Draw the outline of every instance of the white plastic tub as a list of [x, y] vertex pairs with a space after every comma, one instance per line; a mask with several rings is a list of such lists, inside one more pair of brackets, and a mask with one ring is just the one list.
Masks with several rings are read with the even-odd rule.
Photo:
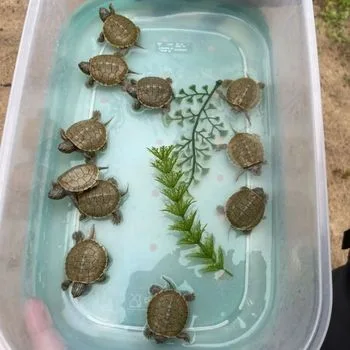
[[[132, 68], [142, 74], [172, 75], [176, 91], [193, 83], [212, 85], [216, 80], [248, 74], [266, 83], [262, 104], [252, 114], [252, 128], [240, 117], [234, 121], [234, 128], [260, 134], [265, 147], [267, 163], [260, 178], [247, 174], [234, 184], [235, 170], [227, 166], [223, 154], [212, 160], [207, 178], [194, 190], [201, 217], [207, 219], [209, 232], [216, 232], [216, 242], [225, 248], [225, 261], [234, 274], [234, 278], [221, 280], [202, 274], [182, 260], [181, 250], [176, 249], [176, 237], [165, 232], [169, 222], [159, 216], [160, 202], [146, 147], [170, 143], [177, 139], [182, 129], [164, 126], [157, 117], [146, 112], [138, 114], [130, 109], [131, 100], [119, 91], [97, 88], [89, 91], [84, 85], [86, 78], [77, 68], [77, 63], [109, 48], [95, 42], [101, 28], [97, 10], [106, 1], [58, 0], [32, 0], [29, 5], [8, 110], [1, 151], [0, 220], [1, 224], [0, 279], [0, 343], [3, 349], [30, 349], [23, 324], [23, 304], [30, 297], [42, 299], [47, 305], [68, 349], [158, 349], [157, 345], [143, 337], [148, 286], [159, 282], [162, 274], [170, 275], [180, 286], [193, 288], [197, 297], [188, 326], [192, 341], [188, 346], [194, 349], [255, 349], [282, 350], [320, 349], [328, 325], [331, 306], [331, 291], [326, 180], [322, 117], [312, 1], [284, 1], [184, 0], [176, 2], [168, 0], [119, 0], [114, 6], [138, 23], [142, 31], [141, 44], [147, 50], [131, 52], [127, 57]], [[64, 258], [72, 245], [71, 234], [80, 227], [86, 234], [92, 222], [79, 223], [76, 212], [67, 200], [53, 202], [46, 197], [51, 181], [62, 171], [80, 162], [82, 157], [58, 154], [59, 127], [65, 128], [77, 120], [86, 119], [94, 108], [102, 111], [104, 118], [117, 115], [109, 129], [110, 144], [99, 160], [100, 165], [109, 165], [108, 175], [119, 176], [122, 186], [130, 185], [130, 196], [122, 210], [126, 223], [117, 228], [106, 222], [96, 222], [98, 238], [112, 254], [113, 264], [109, 271], [110, 281], [77, 301], [61, 291], [60, 284], [64, 278]], [[244, 185], [263, 186], [269, 196], [265, 220], [248, 236], [227, 238], [227, 225], [212, 214], [216, 206], [235, 190]], [[178, 350], [183, 344], [176, 341], [166, 345]]]

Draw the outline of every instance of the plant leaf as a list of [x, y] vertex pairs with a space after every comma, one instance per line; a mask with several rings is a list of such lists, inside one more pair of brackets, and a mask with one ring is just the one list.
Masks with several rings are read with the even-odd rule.
[[196, 85], [192, 84], [194, 85], [189, 86], [189, 89], [193, 91], [195, 93], [197, 93], [196, 89]]

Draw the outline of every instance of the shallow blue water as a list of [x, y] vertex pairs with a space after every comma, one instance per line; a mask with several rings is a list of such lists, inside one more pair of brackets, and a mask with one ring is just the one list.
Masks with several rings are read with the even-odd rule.
[[[260, 325], [271, 301], [274, 263], [271, 196], [263, 220], [250, 236], [238, 236], [229, 230], [229, 225], [216, 211], [217, 205], [223, 205], [228, 197], [242, 186], [261, 187], [269, 194], [272, 187], [271, 131], [270, 126], [273, 119], [272, 96], [271, 61], [266, 29], [258, 12], [230, 6], [228, 1], [145, 1], [120, 1], [115, 7], [136, 22], [142, 30], [140, 43], [146, 50], [132, 49], [126, 58], [129, 68], [144, 75], [172, 76], [175, 92], [192, 84], [214, 86], [216, 80], [237, 78], [246, 74], [266, 84], [261, 104], [251, 112], [252, 126], [248, 126], [243, 116], [234, 116], [224, 101], [215, 96], [213, 101], [218, 107], [217, 112], [229, 133], [225, 138], [218, 137], [215, 142], [227, 142], [232, 135], [232, 129], [259, 134], [264, 145], [266, 164], [260, 177], [245, 174], [235, 183], [238, 170], [228, 160], [225, 152], [215, 154], [208, 162], [209, 173], [192, 190], [201, 221], [207, 224], [207, 231], [214, 234], [216, 242], [225, 249], [225, 267], [234, 273], [234, 278], [219, 273], [202, 275], [199, 271], [200, 266], [187, 259], [184, 250], [176, 246], [177, 236], [167, 229], [172, 220], [160, 211], [164, 206], [164, 200], [150, 164], [152, 159], [147, 147], [175, 144], [188, 129], [174, 124], [166, 125], [160, 113], [147, 111], [135, 112], [132, 108], [133, 100], [118, 88], [86, 88], [84, 84], [87, 78], [77, 68], [78, 63], [100, 53], [113, 52], [108, 45], [97, 43], [96, 39], [102, 27], [98, 14], [99, 1], [91, 1], [76, 12], [62, 32], [53, 66], [52, 83], [48, 89], [48, 109], [37, 161], [38, 174], [32, 204], [28, 249], [37, 259], [28, 263], [26, 280], [28, 293], [44, 299], [54, 317], [55, 322], [71, 349], [152, 349], [157, 347], [153, 343], [145, 340], [142, 334], [149, 295], [148, 290], [153, 283], [162, 283], [161, 276], [166, 274], [182, 289], [193, 290], [198, 298], [190, 305], [191, 311], [188, 325], [193, 347], [229, 347]], [[129, 186], [129, 194], [121, 208], [123, 223], [116, 227], [109, 221], [96, 221], [97, 240], [107, 248], [114, 261], [108, 271], [109, 281], [102, 285], [94, 285], [89, 294], [75, 301], [69, 294], [61, 291], [60, 284], [64, 279], [64, 266], [65, 256], [73, 244], [71, 235], [78, 228], [87, 234], [94, 221], [79, 222], [78, 213], [68, 200], [52, 201], [46, 197], [51, 181], [68, 168], [82, 162], [82, 155], [65, 155], [56, 150], [60, 141], [59, 128], [66, 128], [76, 121], [88, 118], [95, 109], [101, 110], [103, 120], [113, 119], [108, 128], [108, 149], [97, 159], [100, 166], [110, 166], [104, 176], [114, 176], [122, 188]], [[182, 347], [181, 342], [174, 341], [174, 348]]]

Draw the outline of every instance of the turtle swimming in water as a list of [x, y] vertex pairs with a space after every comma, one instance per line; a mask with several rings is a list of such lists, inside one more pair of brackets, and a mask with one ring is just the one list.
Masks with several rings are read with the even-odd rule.
[[128, 190], [122, 192], [119, 190], [117, 181], [113, 178], [109, 178], [108, 180], [99, 180], [95, 186], [89, 190], [76, 194], [73, 198], [74, 203], [80, 212], [80, 220], [88, 218], [103, 218], [112, 217], [112, 222], [118, 225], [121, 221], [121, 214], [119, 210], [121, 199], [127, 194]]
[[85, 191], [97, 185], [99, 177], [99, 170], [107, 169], [107, 167], [98, 167], [93, 164], [84, 164], [82, 165], [75, 166], [65, 172], [58, 177], [56, 182], [52, 182], [52, 189], [49, 191], [48, 196], [51, 199], [58, 200], [63, 198], [68, 195], [73, 196], [77, 193]]
[[105, 54], [92, 57], [88, 62], [80, 62], [79, 65], [80, 70], [87, 75], [89, 75], [89, 79], [87, 82], [87, 86], [90, 87], [96, 82], [103, 86], [114, 86], [118, 85], [122, 83], [126, 77], [128, 73], [132, 73], [137, 74], [129, 69], [127, 64], [121, 56], [119, 52], [111, 55]]
[[147, 324], [144, 330], [145, 337], [149, 339], [154, 338], [157, 343], [163, 343], [172, 338], [176, 338], [181, 339], [187, 342], [190, 342], [190, 336], [184, 331], [187, 321], [189, 312], [187, 302], [192, 302], [195, 298], [195, 294], [188, 292], [183, 292], [177, 291], [175, 285], [163, 276], [163, 278], [168, 284], [167, 289], [157, 285], [151, 285], [150, 292], [153, 296], [153, 297], [149, 303], [147, 313]]
[[216, 150], [226, 149], [229, 158], [233, 164], [238, 165], [242, 169], [238, 176], [236, 180], [246, 171], [249, 171], [253, 174], [259, 176], [261, 173], [262, 165], [265, 163], [264, 158], [264, 149], [262, 144], [258, 135], [247, 133], [240, 133], [235, 131], [234, 130], [235, 134], [227, 144], [216, 145]]
[[225, 214], [232, 227], [233, 228], [244, 233], [249, 234], [253, 228], [257, 226], [263, 218], [267, 199], [267, 196], [262, 188], [257, 188], [251, 189], [247, 187], [242, 187], [239, 191], [233, 194], [227, 201], [225, 207], [219, 206], [217, 208], [217, 212]]
[[134, 24], [131, 20], [126, 17], [116, 13], [115, 9], [113, 7], [110, 3], [109, 9], [103, 8], [103, 7], [99, 9], [99, 15], [102, 21], [104, 22], [103, 29], [97, 41], [103, 43], [101, 42], [107, 41], [109, 44], [118, 49], [121, 49], [120, 54], [126, 54], [130, 47], [135, 46], [141, 47], [137, 44], [140, 34], [140, 28]]
[[134, 109], [137, 110], [143, 106], [150, 109], [161, 109], [165, 112], [170, 112], [170, 105], [174, 96], [174, 93], [171, 86], [172, 82], [172, 78], [167, 78], [165, 79], [157, 77], [144, 77], [137, 81], [133, 79], [129, 81], [124, 81], [123, 87], [129, 94], [131, 96], [137, 100], [134, 105]]
[[93, 225], [89, 236], [86, 239], [81, 231], [75, 232], [72, 237], [75, 241], [75, 245], [69, 252], [66, 258], [65, 266], [65, 270], [67, 278], [61, 285], [62, 290], [64, 291], [68, 290], [69, 286], [72, 285], [71, 292], [74, 299], [81, 296], [87, 292], [89, 286], [95, 283], [101, 283], [107, 280], [106, 272], [108, 268], [109, 260], [107, 250], [100, 244], [96, 240], [95, 226]]
[[244, 112], [249, 124], [251, 123], [248, 111], [257, 106], [261, 99], [261, 92], [265, 85], [265, 84], [261, 82], [257, 82], [249, 77], [245, 77], [235, 80], [224, 80], [222, 84], [222, 88], [227, 88], [226, 95], [222, 91], [218, 91], [219, 95], [231, 105], [233, 110], [237, 112]]
[[107, 142], [107, 133], [106, 126], [109, 124], [110, 120], [104, 124], [100, 121], [101, 117], [101, 113], [98, 111], [94, 111], [91, 119], [80, 121], [74, 124], [65, 131], [61, 128], [60, 132], [61, 136], [64, 141], [58, 146], [58, 150], [64, 153], [82, 152], [88, 161], [92, 161], [95, 157], [97, 152], [106, 148]]

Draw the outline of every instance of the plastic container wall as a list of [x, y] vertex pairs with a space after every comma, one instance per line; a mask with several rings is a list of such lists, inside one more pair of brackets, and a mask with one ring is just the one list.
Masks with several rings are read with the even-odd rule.
[[[235, 345], [242, 349], [319, 349], [328, 325], [331, 305], [331, 293], [326, 185], [322, 118], [312, 5], [312, 1], [230, 1], [226, 3], [254, 7], [259, 6], [269, 28], [272, 43], [274, 88], [277, 104], [277, 117], [274, 139], [274, 149], [279, 150], [274, 159], [276, 177], [279, 181], [275, 188], [274, 199], [274, 231], [279, 233], [275, 238], [277, 256], [274, 301], [265, 317], [264, 326], [252, 331], [251, 335], [237, 341]], [[26, 295], [30, 294], [32, 281], [24, 279], [23, 273], [24, 263], [30, 270], [30, 261], [36, 259], [35, 251], [26, 240], [28, 217], [35, 161], [41, 127], [45, 114], [45, 102], [54, 55], [61, 28], [84, 1], [72, 0], [32, 0], [29, 6], [10, 99], [1, 150], [0, 227], [1, 260], [0, 271], [0, 344], [3, 349], [30, 349], [23, 323], [23, 302]], [[29, 260], [24, 261], [25, 243], [29, 244]]]

